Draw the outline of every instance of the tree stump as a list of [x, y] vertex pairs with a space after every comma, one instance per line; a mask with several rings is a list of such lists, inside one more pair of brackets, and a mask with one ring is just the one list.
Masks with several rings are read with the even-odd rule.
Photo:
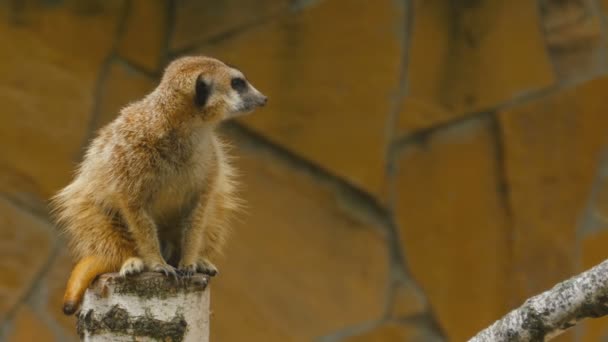
[[173, 279], [158, 273], [144, 273], [134, 277], [122, 278], [116, 273], [102, 275], [86, 290], [78, 317], [77, 328], [81, 341], [92, 342], [121, 341], [209, 342], [209, 318], [210, 292], [207, 288], [209, 280], [207, 275], [198, 274], [188, 279], [181, 278]]

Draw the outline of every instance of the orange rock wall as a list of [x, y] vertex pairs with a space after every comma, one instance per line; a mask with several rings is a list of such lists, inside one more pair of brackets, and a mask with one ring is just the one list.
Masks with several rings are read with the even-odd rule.
[[[608, 233], [601, 219], [585, 219], [584, 213], [607, 209], [601, 180], [591, 208], [587, 208], [601, 153], [608, 147], [608, 1], [604, 0], [411, 0], [221, 0], [0, 0], [0, 341], [76, 341], [74, 319], [60, 314], [61, 296], [72, 262], [49, 219], [45, 200], [70, 180], [71, 173], [94, 132], [116, 116], [121, 107], [151, 91], [168, 60], [184, 54], [205, 53], [235, 64], [271, 99], [267, 108], [224, 127], [224, 133], [235, 143], [248, 209], [238, 221], [218, 278], [212, 282], [212, 341], [221, 341], [417, 341], [463, 341], [529, 297], [607, 258]], [[558, 339], [562, 341], [595, 341], [608, 338], [608, 319], [586, 322]]]

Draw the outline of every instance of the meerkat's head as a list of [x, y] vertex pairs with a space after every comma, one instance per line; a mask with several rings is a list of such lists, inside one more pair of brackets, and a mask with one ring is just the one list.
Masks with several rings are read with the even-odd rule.
[[196, 116], [200, 117], [203, 121], [212, 122], [221, 121], [252, 112], [253, 110], [266, 104], [268, 98], [255, 88], [246, 78], [241, 71], [216, 59], [203, 56], [191, 56], [177, 59], [170, 63], [166, 69], [160, 84], [165, 91], [173, 92], [180, 101], [185, 101], [186, 107]]

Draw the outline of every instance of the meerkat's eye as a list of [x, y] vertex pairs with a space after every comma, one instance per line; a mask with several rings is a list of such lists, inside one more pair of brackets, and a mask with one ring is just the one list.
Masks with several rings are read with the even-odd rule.
[[240, 92], [244, 91], [247, 87], [247, 85], [246, 81], [242, 78], [233, 78], [231, 81], [231, 87], [235, 90], [239, 92]]

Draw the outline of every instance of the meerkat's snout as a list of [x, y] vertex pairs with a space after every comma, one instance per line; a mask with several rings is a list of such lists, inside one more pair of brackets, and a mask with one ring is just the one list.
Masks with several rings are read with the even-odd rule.
[[230, 87], [232, 92], [231, 96], [234, 101], [230, 101], [233, 105], [231, 109], [232, 115], [241, 115], [249, 113], [253, 111], [257, 108], [265, 106], [268, 100], [268, 98], [251, 84], [239, 70], [235, 68], [231, 68], [230, 77]]
[[[232, 80], [232, 87], [237, 94], [239, 99], [235, 107], [234, 112], [243, 114], [251, 112], [257, 108], [265, 106], [268, 100], [267, 96], [259, 91], [250, 83], [241, 78], [236, 78]], [[241, 84], [241, 80], [243, 81]]]
[[252, 102], [251, 107], [261, 107], [265, 106], [268, 100], [267, 96], [266, 96], [260, 92], [254, 89], [254, 93], [251, 99], [245, 99], [245, 101], [249, 101]]

